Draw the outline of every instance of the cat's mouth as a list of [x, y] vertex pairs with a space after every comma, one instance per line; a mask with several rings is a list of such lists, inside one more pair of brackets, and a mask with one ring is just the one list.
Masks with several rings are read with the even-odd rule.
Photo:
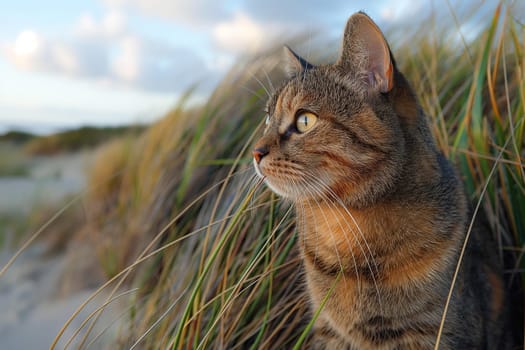
[[259, 166], [259, 165], [255, 159], [253, 159], [253, 164], [257, 175], [263, 180], [265, 180], [266, 177], [262, 172]]
[[273, 192], [280, 196], [294, 201], [307, 199], [308, 198], [318, 197], [318, 190], [312, 185], [311, 181], [307, 181], [308, 177], [304, 174], [294, 171], [280, 169], [279, 167], [273, 167], [258, 163], [254, 160], [253, 164], [257, 174]]

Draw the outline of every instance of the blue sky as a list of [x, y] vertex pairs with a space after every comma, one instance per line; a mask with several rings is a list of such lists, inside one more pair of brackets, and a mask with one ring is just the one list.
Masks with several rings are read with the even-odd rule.
[[[13, 128], [24, 129], [43, 133], [81, 125], [116, 125], [137, 122], [148, 122], [159, 117], [176, 102], [181, 93], [195, 82], [201, 83], [195, 98], [204, 98], [240, 56], [253, 54], [280, 38], [306, 32], [320, 31], [335, 37], [341, 34], [347, 17], [355, 11], [364, 10], [383, 26], [421, 16], [432, 8], [446, 9], [445, 1], [408, 0], [386, 1], [334, 1], [230, 0], [224, 1], [202, 0], [19, 0], [2, 2], [0, 11], [0, 132]], [[494, 8], [497, 1], [484, 1], [485, 5]], [[458, 6], [458, 1], [450, 1], [452, 7]]]

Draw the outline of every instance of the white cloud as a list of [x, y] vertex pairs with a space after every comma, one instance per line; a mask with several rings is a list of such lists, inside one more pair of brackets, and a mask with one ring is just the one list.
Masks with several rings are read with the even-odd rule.
[[18, 67], [25, 70], [30, 70], [49, 69], [50, 65], [48, 61], [49, 53], [47, 45], [49, 45], [42, 36], [33, 30], [27, 28], [18, 34], [14, 43], [10, 43], [3, 45], [2, 52], [6, 57], [6, 58], [12, 62]]
[[51, 48], [51, 54], [58, 67], [69, 74], [73, 74], [79, 71], [80, 67], [79, 66], [79, 62], [75, 53], [71, 48], [65, 45], [58, 44]]
[[104, 84], [118, 84], [153, 91], [162, 91], [175, 93], [185, 89], [195, 82], [204, 80], [211, 74], [202, 59], [188, 49], [178, 48], [140, 36], [129, 29], [126, 24], [126, 19], [122, 12], [112, 11], [99, 19], [87, 14], [82, 15], [69, 36], [57, 38], [46, 38], [32, 30], [22, 31], [13, 43], [5, 45], [0, 52], [11, 62], [20, 69], [28, 71], [46, 71], [74, 77], [94, 79]]
[[430, 6], [425, 7], [423, 2], [419, 0], [399, 0], [394, 4], [387, 3], [380, 7], [380, 18], [377, 20], [382, 20], [388, 22], [396, 22], [402, 20], [407, 20], [408, 18], [419, 17], [424, 17], [426, 18], [431, 10]]
[[31, 30], [23, 30], [18, 36], [15, 42], [13, 50], [17, 56], [32, 56], [41, 48], [42, 44], [42, 39], [38, 34]]
[[213, 36], [216, 43], [220, 48], [235, 52], [253, 52], [258, 50], [267, 40], [265, 31], [263, 27], [256, 23], [244, 14], [237, 14], [233, 20], [219, 23], [213, 30]]
[[190, 1], [186, 0], [102, 0], [104, 4], [111, 8], [122, 9], [128, 9], [135, 10], [144, 14], [178, 21], [184, 23], [193, 27], [205, 25], [212, 23], [227, 15], [225, 8], [225, 4], [223, 1], [195, 0]]
[[369, 1], [359, 0], [347, 1], [349, 0], [334, 0], [330, 1], [318, 0], [311, 0], [307, 1], [301, 0], [267, 0], [263, 1], [257, 0], [244, 0], [241, 5], [242, 10], [259, 20], [284, 23], [291, 23], [305, 27], [318, 26], [326, 23], [327, 21], [342, 18], [341, 14], [347, 13], [349, 15], [357, 10], [361, 9], [369, 3]]
[[121, 13], [116, 11], [112, 11], [105, 16], [103, 20], [102, 25], [107, 34], [111, 36], [117, 35], [123, 32], [126, 28], [126, 21], [125, 16]]
[[141, 56], [141, 48], [138, 39], [134, 37], [126, 37], [119, 42], [117, 47], [119, 51], [115, 59], [111, 62], [112, 70], [117, 77], [125, 81], [130, 82], [136, 81], [140, 74]]
[[[273, 23], [265, 23], [257, 21], [243, 13], [237, 13], [231, 20], [219, 22], [213, 29], [212, 34], [214, 42], [219, 49], [236, 54], [241, 54], [254, 53], [267, 47], [276, 41], [279, 35], [283, 33], [285, 29], [283, 26]], [[290, 35], [292, 31], [288, 31], [287, 34]]]
[[[224, 2], [205, 0], [101, 0], [108, 10], [103, 16], [94, 16], [88, 13], [81, 15], [72, 30], [54, 38], [42, 36], [38, 31], [28, 29], [22, 32], [8, 44], [1, 47], [1, 54], [22, 70], [54, 72], [68, 76], [95, 79], [106, 84], [118, 84], [137, 87], [148, 90], [177, 92], [197, 81], [215, 81], [235, 60], [236, 55], [252, 54], [264, 49], [280, 40], [285, 40], [283, 34], [289, 37], [303, 33], [313, 33], [319, 28], [325, 27], [334, 30], [332, 36], [341, 35], [347, 16], [359, 9], [367, 10], [376, 20], [385, 23], [406, 20], [406, 16], [419, 17], [427, 10], [420, 1], [399, 0], [395, 8], [383, 1], [373, 3], [357, 0], [350, 5], [347, 1], [339, 0], [326, 4], [319, 0], [312, 1], [308, 6], [299, 0], [284, 2], [280, 0], [268, 0], [264, 2], [252, 0], [228, 0]], [[164, 39], [154, 41], [135, 32], [131, 26], [137, 22], [128, 21], [127, 16], [130, 12], [140, 16], [145, 14], [172, 20], [190, 29], [182, 32], [200, 31], [201, 36], [209, 36], [198, 44], [210, 46], [195, 48], [202, 56], [207, 55], [205, 61], [191, 49], [178, 47]], [[185, 44], [189, 47], [195, 43], [186, 40]], [[414, 11], [418, 11], [418, 16], [414, 16]]]
[[94, 34], [97, 33], [98, 29], [98, 25], [94, 18], [93, 18], [91, 14], [83, 14], [79, 19], [77, 25], [77, 33], [82, 36], [85, 35], [89, 36]]
[[113, 10], [105, 14], [105, 15], [102, 19], [96, 20], [90, 13], [83, 14], [79, 19], [76, 28], [76, 35], [83, 37], [98, 37], [109, 38], [116, 37], [125, 33], [127, 29], [126, 19], [123, 13], [119, 11]]

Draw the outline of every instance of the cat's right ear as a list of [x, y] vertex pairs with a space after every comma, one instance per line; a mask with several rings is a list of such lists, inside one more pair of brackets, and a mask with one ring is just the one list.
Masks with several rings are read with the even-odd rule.
[[285, 69], [287, 74], [290, 78], [314, 67], [308, 62], [296, 53], [289, 47], [285, 45], [284, 47]]
[[366, 82], [369, 88], [385, 93], [390, 91], [393, 87], [394, 69], [389, 47], [381, 31], [375, 23], [362, 11], [351, 16], [348, 21], [345, 29], [341, 54], [338, 60], [337, 64], [345, 69], [366, 77]]

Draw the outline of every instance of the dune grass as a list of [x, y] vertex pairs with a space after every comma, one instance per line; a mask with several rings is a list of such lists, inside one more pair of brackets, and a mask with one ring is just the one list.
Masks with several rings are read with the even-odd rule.
[[[302, 284], [303, 274], [297, 250], [292, 208], [272, 194], [257, 181], [251, 168], [250, 151], [254, 139], [261, 133], [266, 95], [282, 78], [277, 50], [241, 63], [227, 76], [206, 105], [195, 109], [185, 108], [185, 101], [139, 137], [115, 140], [102, 151], [90, 175], [90, 184], [84, 203], [86, 219], [82, 229], [85, 239], [96, 249], [99, 262], [108, 279], [97, 292], [111, 291], [108, 301], [124, 289], [139, 288], [130, 298], [128, 320], [122, 330], [117, 348], [150, 349], [283, 349], [300, 348], [308, 343], [307, 333], [316, 310], [309, 310]], [[412, 36], [409, 43], [391, 44], [397, 63], [412, 84], [431, 121], [433, 132], [442, 151], [458, 165], [472, 204], [480, 203], [499, 245], [501, 253], [514, 252], [518, 258], [514, 266], [506, 266], [508, 272], [520, 275], [525, 267], [522, 254], [525, 237], [525, 177], [523, 163], [524, 148], [525, 60], [523, 50], [523, 26], [511, 16], [511, 8], [497, 7], [484, 27], [471, 42], [450, 39], [450, 29], [443, 29], [443, 33], [422, 29]], [[80, 347], [92, 344], [98, 338], [94, 333], [83, 336]], [[95, 313], [85, 324], [86, 330], [98, 319]]]

